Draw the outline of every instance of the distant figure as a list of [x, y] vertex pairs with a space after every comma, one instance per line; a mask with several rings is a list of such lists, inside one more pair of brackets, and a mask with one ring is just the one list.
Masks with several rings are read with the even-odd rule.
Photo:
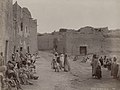
[[118, 74], [119, 66], [117, 63], [117, 58], [115, 56], [113, 59], [113, 63], [111, 65], [111, 77], [112, 75], [114, 79], [116, 79]]
[[103, 65], [103, 60], [102, 56], [99, 60], [101, 64], [102, 67]]
[[61, 54], [60, 59], [62, 66], [63, 69], [64, 67], [64, 54]]
[[21, 61], [25, 58], [23, 52], [24, 51], [21, 51], [19, 52]]
[[34, 64], [36, 61], [36, 57], [34, 53], [33, 56], [31, 58], [33, 61]]
[[57, 62], [60, 70], [62, 70], [62, 63], [60, 59], [60, 55], [57, 55]]
[[73, 60], [73, 61], [77, 61], [78, 57], [77, 55], [76, 55]]
[[92, 60], [91, 64], [92, 66], [92, 77], [94, 77], [100, 79], [102, 77], [101, 66], [101, 65], [96, 54], [94, 54]]
[[19, 50], [16, 50], [15, 57], [15, 58], [17, 65], [18, 70], [20, 67], [21, 62], [20, 55], [18, 51]]
[[65, 53], [64, 62], [64, 71], [66, 72], [70, 71], [70, 67], [67, 56]]
[[52, 67], [53, 70], [54, 68], [55, 72], [59, 72], [60, 68], [58, 61], [59, 63], [58, 59], [57, 61], [58, 57], [57, 58], [58, 54], [56, 52], [51, 63]]
[[107, 61], [107, 67], [110, 72], [111, 68], [112, 61], [110, 57]]
[[98, 65], [96, 69], [96, 75], [95, 76], [99, 79], [103, 78], [102, 77], [102, 75], [101, 66], [99, 62]]
[[104, 56], [103, 61], [104, 68], [108, 67], [106, 65], [107, 56]]
[[4, 65], [4, 59], [2, 51], [0, 54], [0, 66]]

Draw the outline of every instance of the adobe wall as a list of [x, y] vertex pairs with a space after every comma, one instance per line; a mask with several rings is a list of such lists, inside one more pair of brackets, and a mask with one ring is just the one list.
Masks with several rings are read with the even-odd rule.
[[115, 55], [120, 56], [120, 30], [112, 30], [109, 32], [108, 33], [105, 37], [105, 40], [103, 46], [104, 44], [104, 49], [106, 52], [106, 54], [111, 55]]
[[14, 35], [15, 39], [14, 37], [15, 45], [14, 43], [15, 49], [15, 50], [19, 50], [20, 51], [21, 46], [22, 48], [23, 53], [28, 53], [26, 52], [32, 53], [30, 54], [36, 53], [37, 49], [37, 21], [33, 19], [32, 18], [30, 11], [26, 8], [25, 7], [23, 8], [20, 7], [17, 2], [13, 5], [14, 24], [14, 33], [15, 31]]
[[[59, 35], [46, 34], [46, 35], [36, 37], [38, 38], [38, 49], [41, 50], [53, 50], [53, 44], [54, 38], [60, 39], [58, 41], [62, 40], [60, 38], [63, 36]], [[60, 49], [60, 46], [58, 44], [59, 47], [58, 48]], [[59, 42], [59, 44], [60, 44], [60, 43]]]
[[12, 24], [13, 20], [13, 15], [12, 8], [13, 10], [12, 5], [12, 0], [0, 0], [0, 28], [1, 26], [0, 33], [0, 52], [3, 52], [5, 57], [5, 60], [10, 60], [11, 53], [13, 49], [13, 28], [12, 30], [13, 26], [13, 22]]
[[14, 46], [15, 46], [14, 50], [16, 51], [17, 50], [21, 50], [18, 48], [22, 47], [22, 44], [23, 38], [20, 37], [23, 37], [23, 31], [21, 31], [21, 25], [23, 16], [22, 9], [17, 3], [17, 1], [13, 6], [13, 22], [14, 26], [13, 24], [14, 28], [14, 43], [15, 41]]
[[69, 53], [73, 55], [80, 55], [80, 46], [86, 46], [87, 48], [87, 54], [100, 53], [102, 52], [102, 42], [103, 38], [101, 34], [99, 33], [94, 34], [88, 33], [80, 33], [76, 32], [74, 33], [70, 33], [65, 36], [67, 36], [66, 39], [67, 37], [66, 43], [66, 47], [67, 53]]
[[37, 20], [32, 20], [31, 18], [30, 23], [30, 53], [33, 54], [37, 52], [38, 51], [37, 40]]
[[120, 53], [120, 30], [108, 30], [108, 28], [107, 27], [103, 28], [96, 28], [88, 27], [84, 27], [82, 28], [77, 31], [74, 30], [66, 32], [56, 32], [59, 33], [54, 35], [50, 34], [46, 34], [42, 36], [38, 36], [38, 44], [39, 50], [48, 50], [53, 49], [53, 40], [56, 36], [59, 40], [58, 45], [58, 52], [62, 53], [65, 52], [69, 54], [76, 55], [80, 55], [80, 46], [86, 46], [87, 48], [87, 54], [94, 54], [105, 55], [109, 54], [107, 55], [114, 54], [119, 55]]

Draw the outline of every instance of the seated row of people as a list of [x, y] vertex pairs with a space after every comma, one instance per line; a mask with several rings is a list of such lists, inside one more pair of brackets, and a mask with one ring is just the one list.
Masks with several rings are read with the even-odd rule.
[[11, 85], [12, 86], [16, 86], [18, 90], [19, 89], [23, 89], [21, 88], [21, 84], [24, 85], [32, 85], [34, 84], [30, 81], [31, 79], [36, 80], [39, 78], [36, 74], [35, 76], [36, 71], [35, 73], [36, 70], [34, 69], [36, 69], [35, 64], [36, 60], [35, 55], [31, 56], [33, 55], [26, 53], [24, 56], [22, 53], [18, 53], [18, 51], [14, 54], [12, 54], [12, 60], [8, 61], [7, 64], [7, 70], [5, 75], [6, 77], [9, 81]]

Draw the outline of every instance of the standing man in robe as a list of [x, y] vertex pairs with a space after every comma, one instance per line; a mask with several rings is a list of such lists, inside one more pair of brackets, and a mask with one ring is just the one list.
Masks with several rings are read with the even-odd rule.
[[111, 65], [111, 77], [112, 75], [114, 79], [116, 79], [118, 75], [119, 66], [117, 62], [117, 58], [115, 57], [114, 56], [113, 61]]
[[64, 71], [66, 72], [70, 71], [70, 64], [69, 63], [67, 54], [65, 54], [64, 59]]
[[91, 64], [92, 68], [92, 77], [96, 77], [95, 78], [97, 77], [97, 73], [96, 73], [98, 66], [101, 66], [97, 56], [98, 55], [94, 54], [92, 60]]

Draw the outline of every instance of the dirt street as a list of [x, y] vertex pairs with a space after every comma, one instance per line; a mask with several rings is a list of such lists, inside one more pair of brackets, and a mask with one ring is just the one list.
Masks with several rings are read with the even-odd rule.
[[69, 72], [62, 72], [64, 71], [58, 72], [54, 72], [51, 68], [51, 66], [52, 54], [45, 52], [40, 52], [39, 54], [40, 58], [38, 59], [36, 64], [37, 68], [37, 75], [39, 75], [39, 79], [36, 81], [31, 81], [35, 84], [34, 85], [22, 86], [24, 90], [119, 90], [120, 88], [120, 81], [115, 80], [110, 77], [110, 71], [109, 71], [105, 69], [102, 70], [103, 76], [104, 77], [100, 80], [92, 79], [91, 76], [91, 67], [89, 63], [81, 63], [78, 61], [73, 61], [69, 59], [71, 67], [71, 71]]

